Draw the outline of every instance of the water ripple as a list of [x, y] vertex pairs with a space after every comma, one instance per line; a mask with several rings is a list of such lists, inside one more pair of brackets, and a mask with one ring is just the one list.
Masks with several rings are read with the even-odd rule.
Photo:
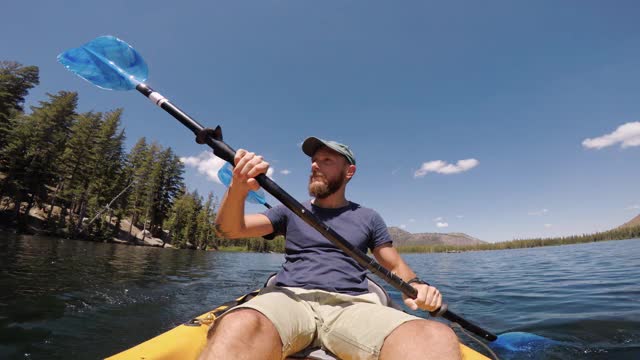
[[[0, 288], [0, 358], [20, 357], [57, 359], [74, 358], [101, 358], [129, 347], [200, 314], [216, 305], [262, 286], [268, 274], [278, 271], [284, 256], [277, 254], [223, 253], [158, 249], [15, 235], [0, 233]], [[640, 241], [630, 240], [544, 248], [450, 254], [408, 254], [405, 259], [419, 275], [438, 287], [453, 311], [495, 332], [524, 331], [552, 338], [562, 344], [536, 356], [553, 359], [577, 358], [606, 359], [640, 358]], [[401, 302], [401, 295], [389, 287], [392, 298]]]

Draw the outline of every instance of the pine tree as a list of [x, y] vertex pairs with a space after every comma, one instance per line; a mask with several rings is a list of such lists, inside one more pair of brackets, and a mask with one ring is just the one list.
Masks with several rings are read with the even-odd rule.
[[32, 114], [20, 116], [11, 122], [11, 130], [7, 135], [7, 145], [0, 156], [0, 161], [7, 174], [2, 185], [2, 194], [13, 194], [16, 216], [20, 214], [22, 201], [27, 199], [26, 215], [36, 202], [44, 201], [47, 197], [47, 186], [51, 186], [55, 181], [60, 158], [63, 154], [75, 113], [77, 101], [77, 93], [62, 91], [54, 95], [48, 94], [50, 101], [40, 102], [40, 107], [32, 107]]
[[122, 111], [121, 108], [107, 113], [103, 117], [103, 121], [95, 136], [96, 140], [94, 150], [95, 160], [91, 174], [91, 180], [89, 188], [89, 192], [90, 196], [88, 202], [92, 214], [107, 204], [117, 195], [122, 191], [124, 180], [124, 153], [123, 149], [124, 137], [124, 131], [119, 130]]
[[10, 120], [23, 111], [22, 107], [29, 90], [39, 84], [39, 69], [35, 66], [23, 66], [16, 62], [0, 61], [0, 144], [4, 144], [10, 127]]
[[130, 216], [129, 236], [131, 237], [132, 229], [133, 225], [137, 222], [143, 210], [143, 199], [146, 187], [146, 180], [150, 166], [148, 152], [149, 154], [149, 146], [147, 145], [146, 138], [142, 136], [136, 143], [130, 152], [127, 157], [127, 163], [126, 172], [129, 180], [132, 184], [127, 196], [127, 212]]
[[150, 222], [150, 229], [152, 233], [157, 234], [160, 227], [167, 217], [175, 197], [180, 189], [183, 185], [182, 175], [184, 170], [183, 164], [169, 147], [159, 153], [153, 164], [149, 177], [148, 185], [149, 185], [147, 200], [149, 198], [148, 207], [148, 218]]
[[161, 170], [158, 164], [159, 153], [160, 153], [162, 149], [160, 145], [155, 142], [153, 142], [145, 154], [146, 156], [143, 162], [143, 166], [140, 173], [141, 191], [140, 197], [141, 213], [138, 214], [143, 220], [143, 229], [147, 231], [150, 226], [149, 219], [152, 215], [153, 209], [155, 203], [156, 193], [161, 183], [161, 179], [159, 175]]
[[179, 248], [186, 248], [190, 242], [193, 246], [193, 239], [196, 234], [197, 228], [197, 214], [201, 207], [201, 200], [197, 192], [191, 193], [186, 192], [186, 188], [182, 187], [170, 211], [168, 218], [164, 224], [169, 231], [172, 245]]
[[89, 179], [87, 175], [90, 171], [92, 165], [95, 161], [95, 131], [100, 127], [102, 114], [90, 112], [78, 115], [74, 123], [71, 128], [71, 134], [60, 161], [58, 176], [58, 183], [52, 199], [47, 219], [51, 219], [53, 210], [59, 196], [62, 201], [62, 207], [61, 218], [66, 217], [67, 209], [77, 203], [88, 185]]
[[214, 226], [215, 216], [215, 203], [213, 193], [209, 192], [208, 196], [206, 201], [198, 213], [196, 219], [196, 233], [194, 238], [195, 246], [199, 249], [204, 250], [210, 247], [216, 247]]
[[[180, 160], [178, 156], [174, 154], [171, 148], [167, 148], [163, 153], [161, 157], [161, 161], [163, 165], [164, 171], [162, 182], [162, 187], [156, 213], [156, 218], [153, 220], [155, 225], [160, 226], [168, 216], [168, 213], [175, 200], [176, 196], [180, 193], [180, 189], [184, 186], [183, 178], [182, 176], [184, 172], [184, 165]], [[199, 205], [201, 205], [201, 201], [199, 197]]]

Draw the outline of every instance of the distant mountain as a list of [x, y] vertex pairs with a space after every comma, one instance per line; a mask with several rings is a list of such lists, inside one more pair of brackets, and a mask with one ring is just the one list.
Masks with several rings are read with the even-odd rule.
[[630, 227], [640, 226], [640, 215], [638, 215], [626, 223], [620, 226], [619, 227], [619, 228], [623, 228]]
[[420, 233], [414, 234], [401, 229], [397, 227], [389, 227], [388, 229], [395, 246], [426, 245], [449, 245], [458, 246], [482, 244], [486, 242], [463, 233]]

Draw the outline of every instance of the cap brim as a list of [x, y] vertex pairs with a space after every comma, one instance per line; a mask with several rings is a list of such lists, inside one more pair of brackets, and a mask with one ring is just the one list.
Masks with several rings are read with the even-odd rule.
[[302, 149], [304, 153], [310, 157], [314, 157], [313, 156], [317, 149], [323, 146], [328, 146], [325, 142], [318, 138], [314, 137], [309, 137], [303, 142], [302, 147]]

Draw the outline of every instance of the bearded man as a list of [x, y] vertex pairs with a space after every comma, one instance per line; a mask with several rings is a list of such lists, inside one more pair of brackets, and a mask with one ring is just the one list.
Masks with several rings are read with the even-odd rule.
[[[285, 263], [275, 279], [275, 285], [264, 288], [260, 295], [226, 313], [210, 331], [210, 339], [200, 359], [283, 359], [310, 346], [320, 347], [343, 359], [460, 359], [458, 339], [451, 329], [440, 323], [419, 318], [381, 304], [377, 296], [368, 292], [365, 269], [284, 206], [279, 205], [261, 214], [244, 214], [244, 203], [248, 192], [260, 188], [254, 177], [267, 172], [269, 165], [261, 156], [241, 149], [236, 154], [232, 181], [219, 209], [216, 221], [217, 231], [229, 238], [286, 236]], [[312, 199], [303, 205], [348, 241], [365, 253], [369, 249], [380, 264], [416, 288], [418, 295], [415, 300], [405, 298], [405, 304], [413, 310], [434, 311], [442, 305], [442, 296], [436, 288], [421, 281], [394, 249], [386, 225], [378, 213], [346, 199], [346, 186], [356, 172], [355, 156], [348, 146], [310, 136], [302, 145], [303, 152], [311, 157], [311, 173], [309, 181], [309, 193]]]

